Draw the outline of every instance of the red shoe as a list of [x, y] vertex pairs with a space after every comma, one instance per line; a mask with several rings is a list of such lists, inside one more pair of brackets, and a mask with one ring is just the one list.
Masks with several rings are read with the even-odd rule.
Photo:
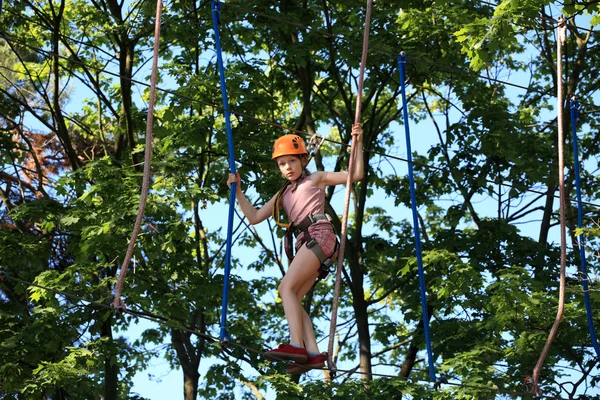
[[321, 369], [325, 367], [325, 363], [327, 360], [327, 353], [325, 352], [315, 356], [309, 357], [305, 363], [295, 363], [286, 369], [286, 374], [301, 374], [306, 372], [312, 369]]
[[307, 361], [309, 357], [307, 352], [305, 348], [298, 348], [293, 346], [289, 344], [281, 344], [278, 348], [264, 352], [263, 357], [268, 360], [275, 361], [285, 361], [290, 360], [296, 362], [303, 363]]

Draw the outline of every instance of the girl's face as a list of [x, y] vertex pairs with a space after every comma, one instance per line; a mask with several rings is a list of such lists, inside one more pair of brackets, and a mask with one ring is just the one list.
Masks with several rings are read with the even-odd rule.
[[294, 181], [298, 179], [302, 173], [304, 167], [300, 158], [294, 155], [284, 155], [276, 158], [276, 162], [283, 176], [290, 181]]

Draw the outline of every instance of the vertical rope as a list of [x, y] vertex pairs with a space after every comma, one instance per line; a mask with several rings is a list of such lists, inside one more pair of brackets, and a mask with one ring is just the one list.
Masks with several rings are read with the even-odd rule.
[[551, 344], [557, 333], [564, 311], [565, 289], [566, 255], [566, 229], [564, 173], [564, 152], [563, 111], [564, 103], [563, 99], [562, 60], [562, 47], [566, 40], [566, 26], [563, 17], [559, 18], [560, 23], [557, 29], [558, 38], [557, 43], [557, 81], [558, 133], [558, 163], [559, 183], [560, 205], [560, 238], [561, 242], [560, 277], [558, 307], [556, 317], [546, 342], [533, 371], [533, 389], [537, 394], [541, 393], [538, 382], [542, 366], [550, 348]]
[[[232, 129], [231, 128], [230, 117], [222, 55], [219, 28], [221, 3], [217, 0], [211, 0], [212, 16], [214, 28], [216, 52], [219, 70], [221, 91], [224, 108], [225, 119], [228, 142], [230, 172], [236, 174]], [[230, 187], [230, 198], [227, 229], [226, 248], [224, 272], [224, 283], [220, 327], [220, 339], [223, 344], [229, 342], [229, 336], [226, 327], [230, 269], [234, 210], [235, 204], [236, 183], [232, 183]]]
[[158, 70], [159, 43], [160, 39], [160, 30], [162, 10], [162, 0], [158, 0], [156, 7], [155, 29], [154, 36], [154, 48], [151, 78], [150, 93], [146, 131], [144, 164], [141, 196], [137, 215], [132, 234], [123, 263], [120, 269], [120, 274], [115, 287], [115, 291], [113, 303], [113, 307], [118, 308], [126, 308], [121, 299], [121, 293], [124, 285], [125, 279], [134, 248], [141, 226], [146, 204], [149, 187], [150, 176], [151, 172], [150, 167], [152, 152], [152, 134], [154, 111], [154, 107], [156, 95], [156, 86]]
[[[354, 162], [356, 154], [355, 142], [353, 138], [351, 145], [348, 170], [348, 175], [346, 185], [346, 191], [340, 238], [340, 244], [337, 263], [333, 303], [328, 346], [328, 365], [330, 370], [335, 370], [336, 368], [333, 358], [333, 351], [337, 321], [338, 306], [341, 287], [341, 275], [344, 257], [347, 231], [347, 223], [351, 191], [352, 191], [352, 178], [354, 171]], [[366, 17], [363, 39], [363, 45], [361, 61], [359, 72], [359, 79], [357, 92], [356, 109], [354, 123], [356, 124], [360, 123], [360, 119], [362, 102], [362, 95], [364, 79], [364, 73], [367, 56], [370, 24], [372, 5], [372, 0], [367, 0], [367, 6]]]
[[412, 157], [409, 123], [407, 107], [405, 84], [405, 71], [407, 58], [403, 51], [398, 58], [400, 74], [400, 80], [405, 131], [406, 139], [409, 182], [414, 235], [416, 253], [418, 268], [419, 284], [421, 300], [422, 316], [428, 359], [430, 377], [432, 381], [436, 380], [429, 330], [429, 317], [427, 309], [426, 293], [424, 281], [424, 270], [423, 266], [421, 244], [415, 185], [414, 179]]
[[[580, 259], [581, 277], [583, 288], [584, 301], [585, 305], [589, 332], [593, 347], [596, 353], [596, 357], [600, 360], [600, 349], [595, 332], [588, 286], [588, 279], [586, 263], [585, 241], [584, 236], [581, 234], [577, 236], [577, 244], [579, 248]], [[576, 188], [578, 217], [577, 224], [578, 228], [582, 228], [583, 224], [583, 216], [580, 173], [579, 164], [577, 136], [576, 126], [578, 115], [578, 103], [573, 96], [570, 102], [570, 108], [574, 162], [574, 168], [576, 183]]]

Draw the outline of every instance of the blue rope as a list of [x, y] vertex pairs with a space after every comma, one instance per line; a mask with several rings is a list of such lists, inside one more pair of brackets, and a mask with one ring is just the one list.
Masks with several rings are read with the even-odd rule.
[[[584, 242], [584, 238], [581, 234], [577, 236], [579, 248], [582, 279], [581, 278], [584, 291], [584, 297], [589, 331], [593, 346], [595, 350], [598, 359], [600, 360], [600, 348], [598, 344], [593, 323], [591, 305], [588, 287], [588, 278], [586, 264], [586, 258]], [[583, 215], [581, 193], [581, 184], [579, 164], [576, 126], [578, 115], [578, 111], [579, 103], [574, 99], [570, 99], [570, 108], [572, 131], [572, 135], [574, 162], [574, 169], [576, 181], [576, 189], [578, 209], [578, 228], [582, 228], [583, 224]]]
[[[216, 52], [218, 61], [221, 89], [223, 102], [228, 142], [230, 172], [236, 174], [233, 140], [225, 80], [219, 31], [220, 15], [221, 3], [217, 0], [212, 0], [212, 15], [214, 26]], [[221, 316], [220, 337], [221, 342], [228, 342], [230, 337], [226, 328], [229, 285], [230, 267], [232, 241], [233, 221], [235, 202], [236, 184], [232, 183], [230, 189], [230, 200], [228, 217], [224, 277], [224, 286]]]
[[417, 258], [420, 289], [422, 312], [422, 316], [428, 357], [430, 377], [432, 381], [437, 381], [434, 368], [429, 331], [429, 319], [427, 309], [426, 294], [424, 280], [424, 272], [422, 259], [421, 244], [416, 199], [415, 186], [413, 172], [412, 156], [407, 105], [405, 90], [405, 69], [407, 58], [403, 51], [398, 59], [400, 74], [400, 81], [402, 100], [404, 124], [406, 133], [407, 151], [411, 204], [413, 219], [414, 234]]

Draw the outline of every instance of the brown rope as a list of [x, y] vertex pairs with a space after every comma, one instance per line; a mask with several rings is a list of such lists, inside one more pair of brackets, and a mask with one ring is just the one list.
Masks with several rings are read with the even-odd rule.
[[158, 69], [159, 44], [160, 36], [160, 24], [162, 9], [162, 0], [157, 0], [156, 12], [154, 49], [151, 78], [150, 93], [146, 131], [145, 152], [143, 176], [142, 189], [138, 211], [132, 234], [123, 263], [120, 269], [120, 274], [115, 289], [113, 304], [115, 308], [125, 309], [125, 306], [121, 299], [121, 294], [125, 280], [129, 263], [133, 254], [134, 247], [140, 230], [144, 213], [149, 188], [150, 174], [150, 164], [152, 152], [152, 132], [154, 112], [154, 106], [156, 94], [156, 85]]
[[551, 344], [557, 334], [558, 328], [562, 319], [564, 310], [565, 294], [566, 268], [566, 224], [565, 201], [564, 172], [564, 144], [563, 121], [563, 111], [564, 103], [562, 73], [562, 47], [566, 41], [566, 26], [562, 17], [558, 19], [562, 22], [557, 29], [558, 36], [557, 45], [557, 81], [558, 133], [558, 161], [559, 183], [560, 205], [560, 228], [561, 250], [561, 258], [559, 294], [557, 314], [553, 325], [543, 349], [533, 371], [533, 389], [537, 395], [541, 393], [538, 383], [539, 378], [544, 361], [550, 349]]
[[[352, 190], [352, 179], [354, 171], [354, 161], [356, 157], [355, 137], [353, 137], [350, 150], [350, 154], [346, 187], [346, 192], [340, 238], [340, 244], [336, 271], [334, 295], [330, 328], [328, 348], [328, 366], [331, 371], [335, 370], [336, 366], [333, 360], [333, 352], [337, 320], [338, 306], [341, 287], [341, 276], [343, 265], [347, 231], [347, 223], [350, 199], [350, 195]], [[369, 33], [372, 4], [372, 0], [367, 0], [367, 5], [366, 18], [363, 39], [363, 47], [359, 75], [356, 104], [356, 110], [354, 124], [359, 124], [360, 122], [364, 73], [367, 56]]]

